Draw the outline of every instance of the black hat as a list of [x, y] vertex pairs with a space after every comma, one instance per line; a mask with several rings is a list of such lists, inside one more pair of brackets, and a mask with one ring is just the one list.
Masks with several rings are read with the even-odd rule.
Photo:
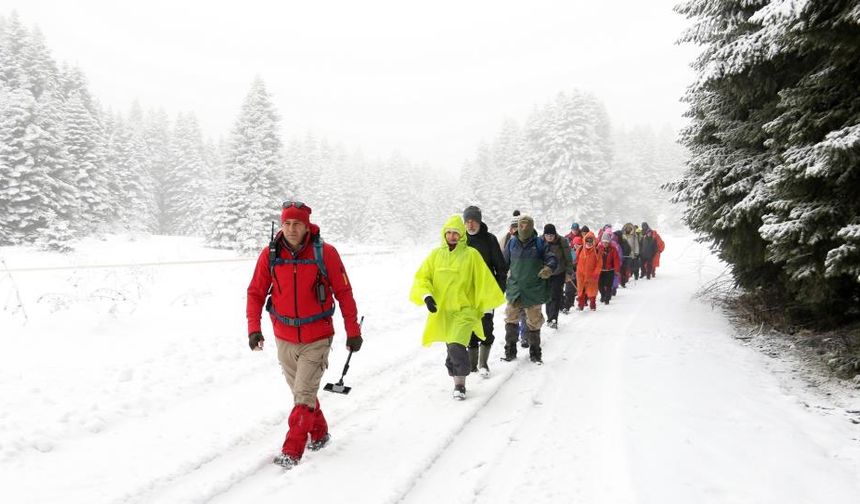
[[476, 206], [471, 205], [465, 208], [463, 212], [463, 217], [464, 221], [470, 219], [474, 220], [478, 222], [482, 222], [482, 214], [480, 209]]
[[544, 227], [544, 235], [557, 235], [556, 227], [552, 224], [546, 224]]

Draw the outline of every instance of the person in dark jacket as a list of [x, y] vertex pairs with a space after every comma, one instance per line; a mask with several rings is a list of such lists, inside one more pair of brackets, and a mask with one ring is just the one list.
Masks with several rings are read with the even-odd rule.
[[[503, 292], [506, 286], [508, 267], [496, 236], [490, 233], [486, 225], [482, 220], [482, 211], [476, 206], [469, 206], [462, 212], [467, 234], [467, 244], [480, 252], [481, 256]], [[471, 371], [479, 373], [484, 378], [489, 378], [488, 358], [494, 339], [493, 331], [494, 327], [493, 318], [494, 312], [483, 314], [482, 323], [485, 339], [481, 341], [473, 332], [468, 349]]]
[[564, 237], [559, 236], [554, 225], [550, 223], [544, 226], [544, 233], [542, 237], [547, 245], [549, 253], [557, 259], [557, 264], [549, 279], [550, 300], [546, 304], [547, 326], [554, 329], [558, 328], [558, 315], [562, 305], [562, 295], [565, 282], [570, 282], [574, 271], [569, 243]]
[[516, 358], [520, 316], [525, 312], [527, 329], [526, 334], [529, 344], [530, 361], [542, 365], [542, 353], [540, 343], [540, 330], [544, 322], [541, 306], [548, 300], [548, 286], [547, 281], [558, 264], [556, 258], [548, 252], [547, 247], [535, 230], [533, 217], [520, 215], [516, 236], [510, 240], [503, 253], [509, 268], [509, 275], [506, 292], [507, 304], [505, 314], [505, 361], [512, 361]]
[[[261, 330], [261, 313], [265, 304], [272, 321], [280, 366], [293, 395], [294, 406], [288, 418], [288, 431], [280, 453], [273, 462], [289, 469], [299, 463], [305, 449], [318, 450], [327, 444], [330, 438], [326, 420], [321, 410], [317, 394], [322, 376], [328, 365], [328, 358], [334, 334], [333, 314], [335, 297], [344, 321], [347, 350], [358, 352], [363, 342], [350, 282], [338, 252], [331, 244], [321, 242], [319, 226], [310, 223], [311, 208], [301, 202], [288, 201], [282, 204], [281, 227], [272, 244], [260, 253], [247, 293], [246, 311], [250, 350], [262, 351], [264, 339]], [[277, 256], [270, 261], [272, 250]], [[317, 262], [318, 249], [322, 263]]]
[[577, 260], [576, 256], [578, 249], [574, 244], [578, 242], [580, 248], [582, 244], [582, 234], [579, 223], [573, 222], [571, 226], [571, 230], [565, 237], [571, 252], [571, 261], [573, 265], [573, 273], [570, 280], [566, 281], [564, 287], [562, 313], [568, 314], [575, 301], [577, 289], [576, 284], [576, 270]]
[[618, 230], [613, 232], [616, 238], [616, 242], [620, 245], [622, 251], [621, 260], [621, 267], [620, 286], [626, 289], [626, 285], [632, 273], [633, 255], [632, 249], [629, 243], [625, 238], [622, 230]]
[[655, 274], [655, 269], [659, 264], [659, 258], [660, 254], [664, 249], [664, 242], [657, 232], [649, 227], [647, 223], [643, 222], [641, 227], [643, 234], [641, 245], [641, 254], [643, 269], [643, 274], [649, 281]]

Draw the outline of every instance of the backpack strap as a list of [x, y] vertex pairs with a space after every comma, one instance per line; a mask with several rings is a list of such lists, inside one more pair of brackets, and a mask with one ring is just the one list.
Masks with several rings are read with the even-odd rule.
[[280, 241], [277, 237], [269, 244], [269, 256], [270, 274], [274, 275], [274, 267], [287, 264], [315, 264], [326, 281], [328, 280], [327, 268], [326, 268], [323, 257], [323, 241], [321, 237], [317, 235], [313, 241], [314, 259], [285, 259], [280, 257], [281, 246]]
[[330, 317], [334, 314], [335, 310], [334, 306], [328, 310], [303, 318], [291, 318], [278, 314], [272, 306], [271, 297], [269, 297], [266, 304], [266, 310], [273, 317], [285, 325], [296, 327]]

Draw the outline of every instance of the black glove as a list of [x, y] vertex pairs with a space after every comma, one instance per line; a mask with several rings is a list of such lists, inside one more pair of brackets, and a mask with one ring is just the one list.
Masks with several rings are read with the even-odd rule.
[[429, 312], [433, 313], [437, 312], [437, 308], [436, 303], [433, 297], [431, 296], [427, 296], [424, 300], [425, 303]]
[[261, 349], [260, 344], [265, 340], [261, 332], [253, 332], [248, 335], [249, 341], [249, 346], [252, 350], [256, 350]]
[[359, 335], [351, 338], [347, 338], [346, 343], [347, 348], [352, 352], [358, 352], [363, 344], [363, 338]]

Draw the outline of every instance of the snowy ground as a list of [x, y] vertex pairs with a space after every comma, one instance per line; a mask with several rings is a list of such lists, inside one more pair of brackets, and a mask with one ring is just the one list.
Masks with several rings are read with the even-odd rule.
[[[232, 259], [232, 254], [201, 248], [195, 240], [164, 238], [86, 242], [71, 258], [16, 248], [0, 249], [0, 390], [0, 503], [184, 502], [390, 502], [765, 503], [856, 502], [860, 491], [860, 430], [844, 409], [860, 409], [857, 397], [845, 396], [833, 404], [801, 387], [778, 362], [739, 343], [722, 314], [691, 298], [698, 287], [723, 271], [715, 259], [687, 238], [669, 237], [658, 279], [631, 285], [608, 307], [562, 317], [558, 331], [543, 329], [545, 366], [535, 367], [522, 358], [512, 364], [498, 361], [502, 345], [493, 346], [490, 380], [469, 377], [466, 402], [451, 401], [451, 383], [443, 368], [444, 346], [419, 346], [425, 311], [406, 300], [413, 273], [429, 248], [393, 252], [341, 247], [364, 319], [365, 347], [354, 357], [345, 382], [354, 388], [349, 395], [321, 395], [334, 442], [287, 473], [270, 463], [282, 440], [292, 399], [279, 371], [271, 337], [263, 353], [251, 353], [247, 346], [243, 299], [253, 264], [250, 260], [181, 264], [185, 261]], [[346, 355], [340, 330], [325, 381], [337, 381]], [[180, 264], [88, 268], [84, 265], [171, 262]], [[27, 270], [73, 264], [77, 269]], [[503, 322], [497, 311], [497, 336]]]

